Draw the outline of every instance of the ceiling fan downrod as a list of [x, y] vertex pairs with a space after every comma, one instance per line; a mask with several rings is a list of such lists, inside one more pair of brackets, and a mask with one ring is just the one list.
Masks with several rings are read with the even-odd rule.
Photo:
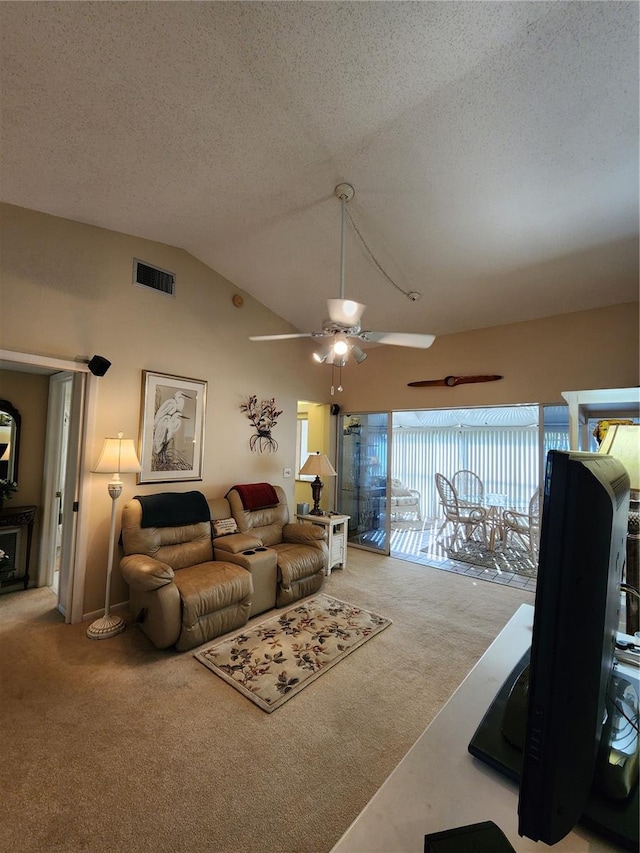
[[355, 191], [352, 185], [345, 183], [341, 183], [334, 188], [335, 195], [341, 200], [341, 248], [340, 271], [340, 294], [339, 299], [345, 300], [345, 269], [346, 247], [346, 204], [353, 198]]

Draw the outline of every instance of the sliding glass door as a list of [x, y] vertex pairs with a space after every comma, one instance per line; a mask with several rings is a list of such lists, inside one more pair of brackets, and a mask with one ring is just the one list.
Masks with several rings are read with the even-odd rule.
[[388, 413], [377, 412], [342, 416], [340, 420], [338, 443], [339, 464], [338, 468], [337, 503], [339, 512], [350, 516], [348, 540], [350, 544], [389, 554], [389, 515], [386, 511], [386, 499], [388, 480], [388, 467], [391, 419]]

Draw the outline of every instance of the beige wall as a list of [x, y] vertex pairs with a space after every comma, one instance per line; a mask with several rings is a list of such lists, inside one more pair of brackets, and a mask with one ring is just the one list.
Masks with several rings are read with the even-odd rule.
[[[294, 479], [283, 479], [282, 467], [294, 467], [297, 400], [339, 404], [343, 411], [360, 411], [560, 401], [560, 391], [604, 387], [626, 387], [638, 384], [638, 319], [637, 304], [442, 337], [426, 352], [388, 346], [373, 348], [362, 366], [349, 366], [343, 373], [344, 392], [330, 397], [331, 370], [311, 363], [309, 342], [251, 343], [247, 336], [287, 330], [283, 321], [244, 292], [244, 308], [234, 308], [230, 297], [239, 289], [181, 249], [7, 205], [0, 205], [3, 221], [0, 334], [2, 348], [72, 360], [98, 353], [112, 360], [112, 368], [98, 383], [96, 426], [87, 458], [96, 459], [104, 436], [123, 431], [127, 437], [138, 437], [142, 369], [207, 380], [208, 384], [204, 477], [197, 487], [210, 496], [222, 496], [233, 483], [264, 479], [284, 486], [294, 510]], [[84, 612], [89, 613], [102, 607], [110, 507], [104, 476], [87, 474], [90, 479], [90, 530]], [[280, 447], [276, 454], [253, 455], [249, 450], [250, 424], [237, 407], [252, 392], [260, 398], [274, 397], [284, 413], [274, 433]], [[177, 273], [175, 300], [131, 284], [133, 257]], [[503, 373], [501, 382], [452, 388], [408, 389], [407, 381], [479, 373]], [[190, 488], [195, 484], [136, 485], [134, 476], [127, 477], [121, 502], [139, 493]], [[127, 599], [127, 589], [116, 570], [113, 585], [113, 602]]]
[[[252, 343], [247, 335], [283, 330], [283, 321], [244, 292], [244, 307], [238, 310], [230, 300], [239, 289], [182, 250], [159, 244], [3, 204], [3, 246], [1, 262], [2, 306], [0, 329], [1, 348], [72, 360], [98, 353], [112, 361], [112, 367], [98, 383], [96, 429], [88, 455], [91, 464], [97, 457], [104, 437], [122, 431], [129, 437], [138, 438], [142, 369], [201, 379], [208, 382], [204, 476], [198, 487], [209, 496], [221, 496], [236, 482], [267, 481], [282, 485], [293, 502], [294, 480], [283, 478], [283, 467], [294, 467], [297, 399], [321, 399], [325, 390], [322, 378], [309, 359], [308, 342]], [[104, 476], [87, 474], [91, 479], [90, 529], [84, 610], [87, 614], [103, 606], [110, 505]], [[280, 448], [276, 454], [255, 454], [248, 450], [252, 427], [238, 405], [252, 392], [261, 399], [274, 397], [284, 413], [274, 432]], [[131, 284], [134, 256], [176, 273], [176, 299]], [[134, 495], [196, 487], [185, 483], [136, 486], [135, 476], [126, 476], [120, 504]], [[113, 577], [113, 602], [127, 599], [128, 590], [116, 570]]]
[[20, 413], [21, 419], [18, 478], [18, 489], [11, 501], [12, 506], [38, 504], [41, 503], [43, 467], [45, 448], [45, 434], [49, 386], [48, 376], [25, 372], [0, 369], [0, 399], [8, 400]]
[[[370, 349], [368, 359], [361, 365], [348, 367], [343, 373], [344, 392], [340, 401], [344, 411], [404, 410], [527, 403], [562, 403], [561, 391], [638, 386], [640, 382], [639, 360], [638, 302], [498, 327], [440, 337], [425, 351], [389, 346]], [[462, 385], [454, 387], [408, 388], [407, 382], [443, 378], [448, 375], [474, 375], [497, 374], [505, 378], [496, 382]]]

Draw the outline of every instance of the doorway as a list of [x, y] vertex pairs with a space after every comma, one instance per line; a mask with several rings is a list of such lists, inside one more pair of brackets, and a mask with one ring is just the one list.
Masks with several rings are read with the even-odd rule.
[[[89, 506], [89, 486], [82, 474], [85, 467], [84, 452], [89, 443], [87, 437], [93, 433], [96, 385], [85, 361], [75, 362], [0, 349], [0, 369], [22, 373], [36, 373], [51, 377], [51, 388], [48, 408], [43, 470], [39, 472], [43, 487], [38, 497], [39, 542], [33, 542], [38, 561], [33, 576], [38, 587], [55, 587], [55, 563], [59, 556], [60, 569], [56, 605], [68, 623], [83, 621], [86, 555], [88, 534], [83, 506]], [[53, 418], [50, 409], [55, 398], [58, 414]]]

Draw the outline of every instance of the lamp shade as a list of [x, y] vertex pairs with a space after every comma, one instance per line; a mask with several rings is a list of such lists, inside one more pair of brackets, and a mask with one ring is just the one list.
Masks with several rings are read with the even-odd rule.
[[636, 491], [640, 490], [640, 424], [626, 425], [617, 424], [610, 426], [599, 448], [598, 452], [611, 455], [618, 459], [626, 468], [630, 478], [630, 489]]
[[326, 455], [316, 452], [315, 454], [311, 454], [300, 470], [300, 474], [306, 475], [327, 476], [338, 476]]
[[124, 439], [121, 434], [116, 438], [105, 438], [103, 447], [99, 458], [92, 470], [96, 473], [134, 473], [139, 472], [141, 468], [132, 439]]

